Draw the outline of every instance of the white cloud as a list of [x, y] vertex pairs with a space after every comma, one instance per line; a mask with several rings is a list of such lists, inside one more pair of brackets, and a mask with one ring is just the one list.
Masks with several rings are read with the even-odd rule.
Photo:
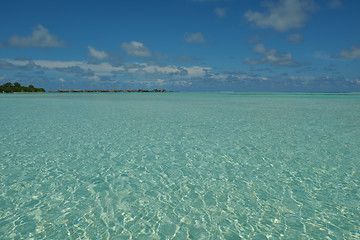
[[214, 9], [214, 13], [219, 17], [221, 18], [226, 17], [227, 13], [226, 9], [224, 8], [220, 8], [218, 7]]
[[303, 36], [300, 34], [290, 34], [286, 36], [288, 37], [287, 38], [291, 43], [296, 44], [301, 43], [303, 40]]
[[[350, 78], [346, 77], [345, 79], [344, 77], [344, 82], [345, 82], [355, 87], [359, 87], [360, 85], [360, 78]], [[351, 91], [353, 91], [352, 89]]]
[[203, 77], [212, 69], [209, 67], [202, 67], [198, 66], [186, 67], [171, 65], [166, 65], [162, 66], [153, 64], [143, 63], [139, 63], [141, 64], [136, 64], [130, 67], [125, 70], [129, 73], [135, 74], [146, 75], [150, 74], [153, 76], [169, 77], [174, 78], [178, 77], [183, 79], [188, 78], [194, 78]]
[[328, 4], [329, 7], [332, 8], [338, 8], [342, 7], [342, 2], [339, 0], [331, 0]]
[[[34, 60], [35, 64], [36, 64], [42, 67], [51, 69], [58, 68], [63, 68], [77, 66], [81, 66], [85, 64], [84, 62], [80, 61], [61, 61], [43, 60]], [[20, 64], [26, 61], [22, 61], [14, 60], [12, 62], [15, 64]]]
[[316, 51], [313, 55], [315, 58], [323, 60], [335, 60], [335, 58], [326, 53], [320, 51]]
[[218, 82], [227, 83], [225, 82], [230, 82], [235, 83], [233, 82], [244, 83], [246, 84], [252, 82], [265, 82], [269, 80], [269, 78], [265, 76], [249, 74], [242, 72], [231, 72], [219, 74], [215, 73], [209, 72], [209, 74], [207, 77], [215, 80]]
[[137, 57], [150, 57], [152, 54], [150, 50], [146, 47], [145, 47], [143, 43], [134, 41], [129, 42], [131, 43], [127, 43], [123, 42], [121, 46], [123, 50], [125, 50], [128, 56]]
[[201, 32], [197, 32], [199, 33], [188, 34], [190, 33], [185, 33], [184, 38], [185, 42], [192, 43], [205, 43], [205, 41], [204, 37]]
[[266, 49], [264, 45], [262, 44], [257, 44], [254, 48], [254, 52], [257, 53], [265, 53], [266, 51]]
[[313, 76], [289, 76], [289, 79], [296, 81], [300, 81], [305, 82], [313, 81], [318, 79], [321, 77]]
[[342, 57], [348, 59], [360, 59], [360, 47], [353, 47], [349, 50], [343, 50], [338, 54]]
[[60, 77], [59, 80], [60, 82], [64, 83], [66, 81], [64, 79]]
[[59, 39], [57, 36], [50, 34], [50, 32], [46, 28], [41, 25], [38, 25], [33, 31], [31, 35], [29, 36], [24, 37], [18, 36], [13, 36], [8, 39], [8, 45], [11, 47], [40, 47], [38, 48], [45, 47], [43, 48], [52, 47], [60, 47], [65, 45], [64, 41]]
[[220, 81], [224, 81], [230, 76], [227, 74], [213, 74], [209, 77], [212, 79], [214, 79]]
[[283, 53], [277, 51], [277, 50], [270, 48], [272, 49], [267, 50], [263, 44], [257, 44], [254, 48], [254, 53], [258, 54], [262, 56], [263, 57], [259, 59], [245, 58], [244, 62], [252, 65], [265, 64], [269, 64], [275, 66], [298, 66], [303, 65], [299, 63], [294, 61], [291, 53]]
[[178, 67], [169, 65], [165, 66], [151, 65], [144, 64], [144, 68], [143, 66], [142, 70], [148, 73], [155, 73], [155, 72], [159, 73], [170, 74], [179, 73], [180, 71], [180, 69]]
[[91, 57], [101, 60], [108, 58], [108, 54], [104, 51], [99, 51], [94, 48], [90, 46], [88, 46], [88, 52]]
[[351, 79], [347, 78], [346, 81], [353, 84], [360, 85], [360, 78]]
[[188, 73], [188, 77], [193, 78], [199, 77], [203, 77], [212, 69], [209, 67], [203, 67], [197, 66], [193, 66], [191, 67], [184, 67], [184, 68], [187, 72]]
[[159, 79], [151, 80], [146, 80], [142, 81], [138, 80], [131, 80], [125, 81], [126, 84], [135, 85], [145, 85], [149, 88], [152, 88], [157, 87], [157, 88], [165, 86], [188, 86], [192, 85], [192, 83], [191, 81], [181, 80], [168, 80], [157, 78]]
[[141, 85], [145, 85], [149, 88], [154, 87], [158, 87], [166, 85], [172, 85], [171, 82], [167, 81], [166, 81], [163, 79], [157, 78], [159, 79], [153, 80], [146, 80], [142, 81], [136, 80], [131, 80], [125, 81], [125, 83], [135, 85], [133, 84]]
[[246, 19], [250, 22], [254, 23], [257, 27], [264, 28], [273, 28], [278, 31], [286, 31], [295, 28], [302, 28], [308, 19], [308, 12], [314, 10], [315, 6], [312, 0], [280, 0], [277, 3], [273, 2], [265, 2], [264, 4], [268, 7], [268, 11], [264, 13], [259, 12], [255, 12], [251, 10], [247, 11], [245, 14]]
[[144, 63], [139, 63], [137, 64], [133, 64], [127, 68], [126, 67], [126, 71], [130, 73], [143, 74], [157, 74], [170, 75], [179, 74], [183, 71], [182, 68], [176, 66], [170, 65], [159, 66], [159, 65]]
[[92, 76], [88, 77], [88, 79], [93, 80], [95, 84], [96, 83], [99, 83], [101, 79], [101, 78], [95, 75], [96, 76]]

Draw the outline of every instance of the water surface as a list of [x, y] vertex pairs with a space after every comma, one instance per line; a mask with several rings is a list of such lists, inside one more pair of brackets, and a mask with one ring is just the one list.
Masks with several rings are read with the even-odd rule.
[[263, 239], [360, 239], [360, 94], [221, 93], [46, 93], [42, 94], [0, 94], [1, 113], [0, 121], [0, 235], [2, 239]]

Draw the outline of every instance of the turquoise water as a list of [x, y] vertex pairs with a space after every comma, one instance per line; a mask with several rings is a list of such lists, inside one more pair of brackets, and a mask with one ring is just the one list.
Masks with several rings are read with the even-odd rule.
[[44, 94], [0, 94], [0, 233], [1, 239], [360, 239], [360, 94], [316, 94], [194, 93], [48, 93]]

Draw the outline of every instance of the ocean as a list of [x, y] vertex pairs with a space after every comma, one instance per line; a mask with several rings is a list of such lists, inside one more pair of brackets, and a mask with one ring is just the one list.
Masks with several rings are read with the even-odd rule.
[[239, 93], [231, 92], [209, 93], [60, 93], [0, 94], [0, 239], [360, 239], [360, 93]]

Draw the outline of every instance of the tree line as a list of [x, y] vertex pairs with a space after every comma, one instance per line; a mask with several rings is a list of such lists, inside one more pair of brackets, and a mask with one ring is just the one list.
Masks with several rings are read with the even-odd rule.
[[45, 89], [43, 88], [36, 88], [32, 85], [27, 86], [29, 87], [21, 86], [21, 84], [17, 82], [14, 83], [8, 82], [6, 83], [1, 85], [0, 88], [0, 93], [5, 93], [22, 92], [45, 92]]

